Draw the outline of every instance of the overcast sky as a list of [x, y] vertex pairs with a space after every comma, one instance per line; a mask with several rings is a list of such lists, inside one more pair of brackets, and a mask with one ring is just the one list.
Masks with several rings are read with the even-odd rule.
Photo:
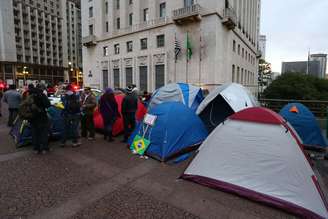
[[309, 48], [312, 53], [328, 53], [328, 0], [262, 0], [261, 27], [261, 34], [267, 35], [266, 56], [266, 60], [272, 64], [272, 70], [275, 72], [281, 72], [281, 61], [298, 61], [307, 60], [307, 55]]

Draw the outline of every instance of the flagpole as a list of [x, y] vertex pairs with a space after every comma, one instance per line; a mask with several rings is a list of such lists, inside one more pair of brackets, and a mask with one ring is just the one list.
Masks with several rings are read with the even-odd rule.
[[200, 60], [199, 58], [199, 72], [198, 85], [201, 86], [201, 71], [202, 57], [202, 38], [201, 34], [202, 32], [200, 27], [200, 48], [199, 52], [200, 50], [199, 56]]
[[175, 47], [177, 46], [175, 45], [177, 41], [176, 32], [175, 34], [175, 40], [174, 44], [175, 42], [174, 46], [175, 44], [174, 51], [174, 57], [175, 61], [174, 68], [174, 83], [177, 83], [176, 72], [177, 58], [175, 49], [177, 49]]
[[188, 55], [189, 51], [188, 50], [188, 33], [187, 31], [186, 45], [187, 50], [186, 51], [186, 83], [188, 83], [188, 61], [189, 63], [188, 57], [189, 59]]

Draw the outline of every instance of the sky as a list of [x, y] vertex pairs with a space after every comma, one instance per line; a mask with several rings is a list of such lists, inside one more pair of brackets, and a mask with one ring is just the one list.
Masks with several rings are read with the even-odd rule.
[[267, 36], [266, 53], [266, 61], [272, 63], [272, 72], [281, 72], [281, 62], [286, 61], [303, 61], [307, 60], [307, 56], [309, 49], [311, 53], [328, 53], [328, 0], [262, 0], [261, 23], [261, 28], [260, 33]]

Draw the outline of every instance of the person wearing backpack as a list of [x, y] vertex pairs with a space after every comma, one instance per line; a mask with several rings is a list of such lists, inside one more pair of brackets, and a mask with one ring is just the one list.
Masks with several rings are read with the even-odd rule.
[[28, 95], [22, 103], [20, 108], [19, 115], [24, 119], [28, 120], [31, 126], [32, 140], [33, 149], [35, 153], [39, 154], [43, 153], [44, 154], [49, 151], [48, 143], [49, 125], [49, 121], [46, 109], [50, 107], [50, 102], [47, 96], [43, 94], [43, 91], [37, 87], [29, 86], [29, 90]]
[[4, 93], [4, 102], [8, 104], [9, 116], [7, 125], [10, 127], [14, 125], [13, 124], [17, 116], [19, 107], [21, 102], [21, 96], [17, 90], [16, 89], [16, 85], [10, 85], [8, 90]]
[[111, 88], [107, 88], [104, 93], [101, 97], [99, 103], [99, 110], [104, 122], [104, 139], [110, 141], [108, 142], [113, 142], [112, 133], [113, 126], [117, 118], [120, 116], [118, 110], [118, 105], [115, 99], [114, 93], [112, 89]]
[[93, 114], [95, 109], [97, 105], [97, 101], [96, 98], [92, 92], [90, 87], [85, 87], [84, 92], [81, 97], [82, 103], [82, 115], [81, 124], [82, 134], [81, 132], [82, 137], [87, 137], [88, 133], [89, 133], [88, 141], [89, 140], [94, 140], [95, 138], [95, 130], [93, 118]]
[[79, 140], [79, 136], [78, 131], [80, 116], [81, 111], [80, 108], [81, 108], [79, 99], [78, 95], [74, 92], [71, 85], [67, 85], [65, 94], [62, 98], [62, 101], [64, 105], [64, 109], [62, 110], [62, 114], [64, 121], [64, 127], [62, 135], [61, 145], [62, 147], [66, 146], [66, 142], [69, 137], [73, 138], [72, 139], [72, 147], [77, 147], [81, 145], [81, 143]]

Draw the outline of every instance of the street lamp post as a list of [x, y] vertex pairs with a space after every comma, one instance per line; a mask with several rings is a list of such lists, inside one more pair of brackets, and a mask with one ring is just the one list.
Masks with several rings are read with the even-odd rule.
[[28, 75], [28, 71], [26, 69], [28, 68], [25, 66], [24, 65], [23, 70], [24, 84], [25, 86], [26, 84], [26, 78]]

